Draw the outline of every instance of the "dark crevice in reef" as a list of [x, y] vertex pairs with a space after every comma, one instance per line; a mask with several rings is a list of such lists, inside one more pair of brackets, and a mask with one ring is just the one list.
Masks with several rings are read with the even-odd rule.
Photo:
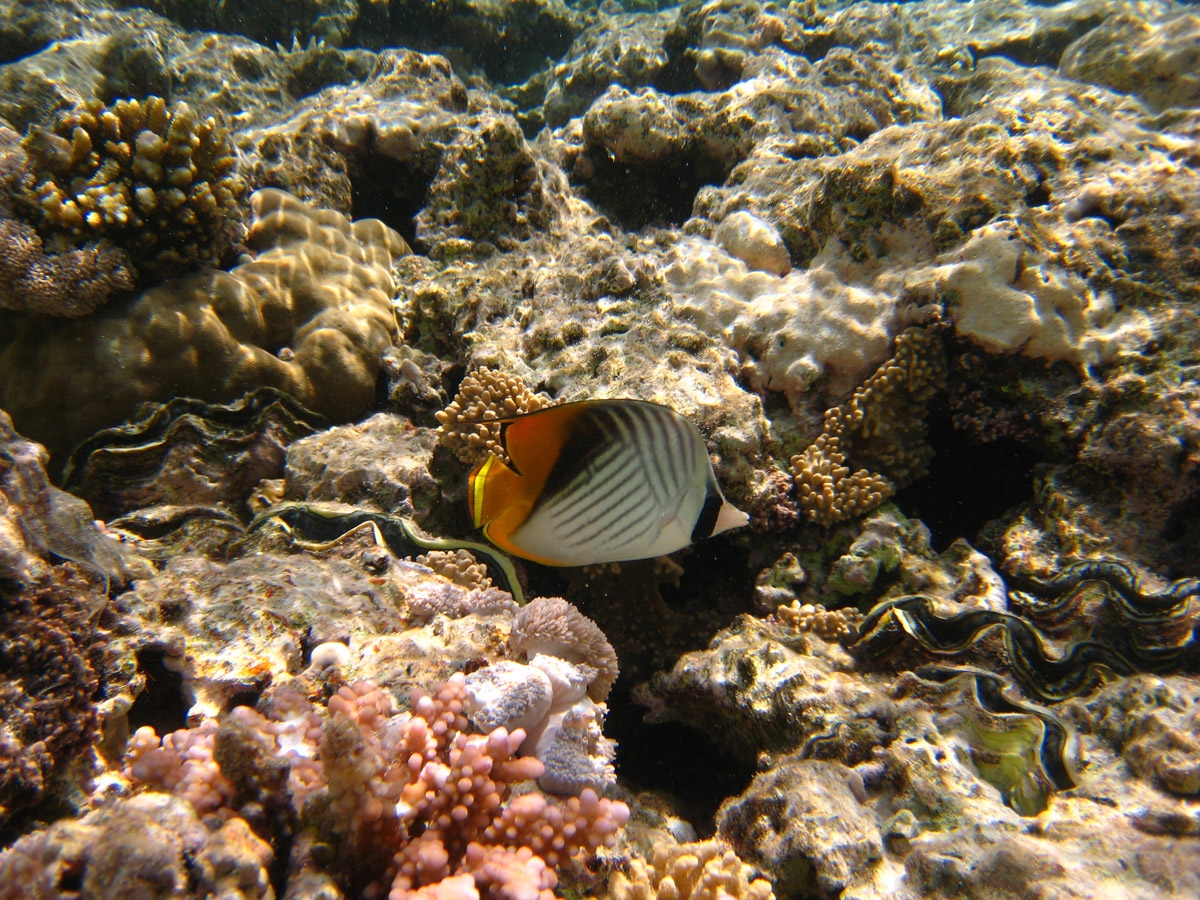
[[578, 596], [566, 595], [600, 626], [617, 651], [622, 673], [607, 701], [609, 711], [603, 731], [618, 744], [616, 770], [629, 788], [665, 792], [680, 802], [680, 813], [703, 834], [711, 833], [717, 809], [722, 801], [745, 790], [755, 773], [754, 761], [736, 757], [723, 750], [721, 736], [678, 722], [648, 723], [644, 719], [648, 709], [631, 697], [636, 686], [649, 680], [654, 672], [669, 670], [683, 653], [706, 648], [714, 633], [731, 624], [739, 613], [752, 611], [753, 575], [744, 546], [727, 536], [700, 543], [672, 558], [684, 568], [677, 585], [651, 576], [655, 563], [622, 563], [623, 577], [616, 579], [597, 578]]
[[252, 688], [236, 693], [227, 701], [225, 709], [226, 712], [240, 706], [255, 708], [262, 695], [262, 690]]
[[690, 217], [696, 195], [704, 185], [724, 183], [729, 173], [720, 161], [699, 151], [628, 166], [611, 158], [602, 148], [590, 147], [587, 154], [595, 173], [582, 184], [589, 200], [618, 222], [623, 229], [635, 231], [651, 225], [666, 227], [678, 226]]
[[936, 404], [928, 416], [929, 441], [935, 452], [930, 473], [897, 493], [894, 500], [906, 515], [918, 518], [931, 530], [933, 548], [941, 553], [956, 539], [962, 537], [973, 543], [986, 523], [1018, 505], [1033, 499], [1033, 478], [1036, 465], [1045, 459], [1035, 449], [1012, 438], [1004, 438], [982, 443], [955, 429], [950, 412], [944, 404]]
[[188, 703], [184, 693], [183, 675], [165, 666], [165, 651], [145, 648], [136, 654], [138, 670], [145, 678], [145, 687], [131, 706], [128, 716], [130, 732], [146, 725], [152, 726], [160, 736], [185, 728]]
[[740, 795], [748, 786], [756, 772], [752, 763], [724, 752], [710, 736], [692, 727], [677, 723], [647, 724], [643, 720], [646, 709], [634, 703], [630, 695], [631, 686], [628, 680], [620, 678], [608, 700], [609, 710], [604, 729], [605, 735], [618, 742], [616, 766], [619, 777], [630, 788], [665, 792], [682, 802], [681, 813], [702, 835], [710, 835], [715, 826], [715, 814], [725, 798]]
[[397, 231], [411, 247], [416, 247], [415, 218], [426, 202], [433, 175], [393, 161], [378, 152], [367, 155], [366, 160], [351, 166], [350, 176], [352, 191], [351, 219], [376, 218]]

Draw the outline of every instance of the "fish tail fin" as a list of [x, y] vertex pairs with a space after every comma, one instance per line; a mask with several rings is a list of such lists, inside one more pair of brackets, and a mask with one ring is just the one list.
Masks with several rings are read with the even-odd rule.
[[745, 526], [749, 523], [749, 515], [726, 501], [721, 506], [714, 524], [712, 534], [716, 535], [726, 531]]

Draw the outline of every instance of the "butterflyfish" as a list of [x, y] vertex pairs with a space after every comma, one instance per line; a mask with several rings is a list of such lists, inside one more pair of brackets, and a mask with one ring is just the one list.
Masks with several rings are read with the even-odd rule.
[[693, 423], [670, 408], [651, 402], [617, 399], [567, 403], [499, 421], [501, 441], [511, 465], [490, 454], [470, 475], [468, 497], [473, 521], [492, 544], [514, 555], [548, 565], [574, 566], [649, 558], [674, 552], [699, 540], [747, 524], [748, 516], [727, 502], [719, 488], [703, 438]]

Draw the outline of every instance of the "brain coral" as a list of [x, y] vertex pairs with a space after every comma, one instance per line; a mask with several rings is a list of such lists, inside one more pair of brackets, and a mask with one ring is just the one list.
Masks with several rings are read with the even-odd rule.
[[34, 217], [46, 237], [57, 237], [69, 244], [105, 238], [133, 253], [142, 267], [166, 272], [201, 263], [216, 265], [227, 252], [245, 185], [235, 172], [236, 159], [228, 133], [215, 117], [201, 117], [184, 102], [169, 110], [163, 98], [152, 97], [145, 101], [121, 100], [108, 108], [99, 100], [88, 101], [82, 107], [59, 114], [49, 127], [33, 126], [23, 142], [32, 183], [27, 201], [36, 208]]
[[251, 197], [252, 222], [246, 243], [256, 256], [230, 271], [206, 270], [150, 289], [126, 304], [110, 304], [92, 318], [51, 322], [20, 321], [0, 351], [0, 406], [10, 411], [19, 429], [57, 454], [95, 431], [127, 418], [141, 404], [183, 395], [213, 402], [228, 402], [255, 388], [269, 385], [288, 393], [309, 408], [339, 422], [361, 414], [373, 398], [381, 357], [394, 335], [391, 262], [408, 250], [400, 236], [375, 219], [352, 223], [336, 212], [315, 210], [278, 190], [261, 190]]

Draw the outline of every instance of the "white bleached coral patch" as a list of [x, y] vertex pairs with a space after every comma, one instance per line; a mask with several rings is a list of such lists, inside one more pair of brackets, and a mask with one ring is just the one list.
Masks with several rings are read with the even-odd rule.
[[982, 227], [962, 248], [938, 259], [940, 264], [917, 274], [910, 284], [928, 282], [950, 302], [957, 334], [973, 341], [990, 353], [1020, 352], [1030, 357], [1069, 362], [1081, 368], [1104, 362], [1153, 338], [1153, 330], [1148, 316], [1139, 310], [1119, 310], [1110, 294], [1092, 289], [1078, 276], [1031, 252], [1007, 225]]
[[697, 237], [681, 241], [671, 254], [665, 272], [675, 314], [716, 337], [736, 353], [753, 389], [784, 392], [795, 408], [818, 379], [826, 377], [829, 395], [847, 394], [889, 355], [893, 334], [898, 328], [897, 305], [892, 297], [874, 289], [846, 284], [829, 268], [818, 266], [780, 276], [750, 269], [719, 246]]
[[551, 793], [579, 795], [587, 788], [600, 793], [615, 783], [615, 742], [605, 738], [601, 730], [608, 707], [588, 697], [589, 684], [600, 675], [596, 668], [585, 664], [576, 664], [556, 656], [538, 653], [526, 664], [503, 660], [479, 669], [466, 677], [467, 713], [474, 725], [484, 731], [502, 727], [512, 734], [520, 728], [526, 736], [520, 750], [541, 760], [546, 769], [538, 778], [539, 787]]

